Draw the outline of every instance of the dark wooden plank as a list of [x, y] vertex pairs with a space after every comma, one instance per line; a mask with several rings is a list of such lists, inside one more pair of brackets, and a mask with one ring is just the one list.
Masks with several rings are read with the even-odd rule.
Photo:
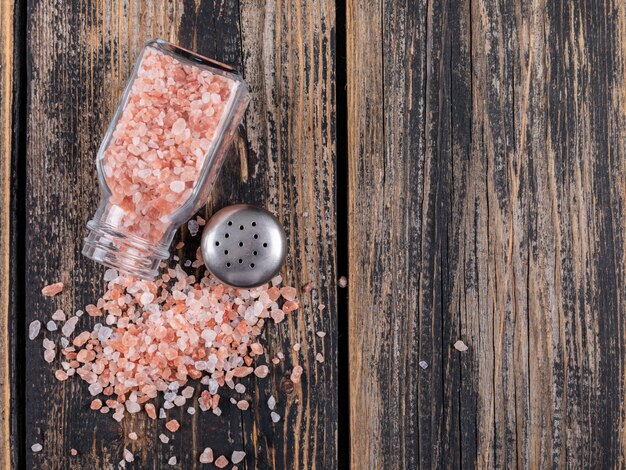
[[[619, 2], [474, 2], [449, 0], [421, 2], [348, 2], [348, 111], [349, 115], [351, 416], [352, 468], [476, 468], [621, 468], [624, 463], [624, 227], [624, 89], [626, 12]], [[452, 345], [460, 338], [470, 347], [458, 352]], [[427, 370], [417, 367], [419, 359], [429, 363]]]
[[0, 205], [0, 224], [3, 228], [0, 232], [0, 468], [10, 468], [13, 461], [11, 441], [12, 415], [15, 411], [13, 404], [11, 381], [13, 373], [13, 365], [9, 362], [13, 355], [11, 349], [11, 312], [10, 295], [12, 286], [11, 281], [11, 221], [13, 202], [11, 195], [11, 176], [12, 172], [11, 157], [13, 153], [14, 136], [13, 132], [14, 120], [13, 107], [15, 50], [14, 29], [15, 2], [1, 2], [0, 7]]
[[[269, 382], [258, 383], [259, 407], [255, 409], [254, 422], [244, 421], [244, 427], [257, 446], [250, 467], [270, 469], [279, 468], [324, 469], [337, 468], [337, 337], [335, 188], [338, 183], [335, 178], [336, 141], [335, 128], [335, 7], [333, 1], [307, 1], [281, 2], [254, 0], [242, 0], [241, 5], [241, 28], [244, 57], [243, 69], [254, 98], [246, 118], [249, 144], [247, 175], [258, 181], [259, 189], [249, 195], [250, 200], [261, 202], [278, 214], [287, 231], [290, 255], [283, 276], [299, 288], [312, 281], [315, 287], [310, 293], [299, 292], [304, 307], [277, 328], [267, 328], [265, 332], [270, 349], [270, 355], [282, 351], [286, 356], [284, 367], [278, 367]], [[273, 424], [265, 408], [266, 399], [273, 394], [281, 404], [281, 422]], [[306, 371], [302, 382], [292, 388], [287, 376], [297, 363]], [[295, 352], [290, 346], [297, 341], [302, 344], [301, 352]], [[316, 362], [317, 353], [324, 355], [324, 363]], [[317, 330], [326, 332], [324, 339], [316, 336]]]
[[[74, 2], [68, 8], [45, 0], [32, 4], [29, 20], [29, 53], [32, 67], [28, 120], [29, 139], [28, 158], [27, 294], [25, 320], [44, 319], [58, 306], [71, 311], [93, 301], [103, 291], [102, 269], [80, 255], [85, 222], [95, 208], [98, 194], [94, 176], [94, 155], [141, 43], [158, 35], [241, 68], [254, 96], [247, 118], [247, 131], [234, 148], [203, 215], [230, 203], [249, 202], [264, 205], [279, 215], [287, 231], [291, 250], [282, 276], [299, 287], [313, 280], [317, 286], [310, 294], [301, 293], [303, 308], [282, 325], [267, 327], [264, 334], [269, 356], [281, 350], [286, 356], [285, 363], [275, 367], [269, 381], [246, 381], [253, 403], [247, 413], [225, 404], [221, 418], [197, 413], [193, 418], [176, 410], [184, 426], [167, 446], [157, 441], [164, 424], [136, 416], [121, 424], [88, 411], [88, 392], [78, 381], [56, 382], [41, 356], [40, 343], [27, 343], [26, 438], [44, 443], [43, 453], [26, 457], [29, 468], [102, 468], [118, 463], [127, 444], [138, 458], [126, 468], [166, 468], [168, 458], [176, 454], [179, 468], [200, 468], [197, 459], [204, 446], [211, 446], [217, 455], [244, 448], [247, 468], [331, 468], [336, 465], [336, 337], [334, 177], [335, 138], [332, 117], [334, 109], [334, 10], [332, 4], [299, 2], [292, 5], [247, 1], [240, 4], [208, 1], [178, 3]], [[58, 280], [66, 282], [68, 289], [55, 300], [44, 300], [37, 294], [42, 284]], [[304, 366], [306, 378], [291, 390], [285, 380], [295, 363]], [[281, 422], [272, 424], [266, 402], [271, 393], [277, 398]], [[199, 241], [183, 229], [179, 238], [187, 243], [181, 255], [194, 253]], [[126, 436], [134, 429], [141, 439], [132, 445]], [[318, 351], [327, 356], [324, 365], [314, 361]], [[79, 457], [68, 458], [69, 447], [78, 448]], [[303, 345], [299, 354], [290, 348], [295, 341]], [[314, 335], [319, 329], [329, 333], [323, 340]], [[316, 307], [322, 302], [327, 306], [322, 312]]]
[[[454, 392], [459, 370], [458, 360], [444, 344], [449, 344], [458, 321], [443, 314], [448, 307], [450, 286], [446, 277], [450, 255], [447, 242], [450, 213], [452, 152], [451, 129], [450, 27], [461, 13], [450, 19], [448, 3], [348, 2], [349, 207], [350, 246], [349, 251], [350, 290], [349, 295], [350, 324], [351, 464], [353, 468], [431, 468], [460, 466], [458, 395]], [[421, 360], [428, 364], [425, 370], [418, 365]]]

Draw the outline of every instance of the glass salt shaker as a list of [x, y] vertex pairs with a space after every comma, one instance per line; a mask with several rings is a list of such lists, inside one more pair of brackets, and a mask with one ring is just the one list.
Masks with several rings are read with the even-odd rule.
[[82, 253], [90, 259], [145, 280], [153, 280], [158, 273], [160, 262], [169, 257], [169, 246], [178, 227], [186, 221], [205, 203], [217, 177], [228, 149], [250, 99], [246, 84], [236, 71], [225, 65], [201, 56], [157, 38], [145, 44], [100, 147], [96, 159], [101, 201], [93, 218], [86, 224], [90, 231], [84, 242]]

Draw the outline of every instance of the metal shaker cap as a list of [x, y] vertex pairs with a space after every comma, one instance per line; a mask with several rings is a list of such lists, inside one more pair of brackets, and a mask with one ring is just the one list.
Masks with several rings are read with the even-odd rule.
[[238, 204], [223, 208], [214, 214], [207, 223], [202, 234], [201, 247], [203, 258], [208, 270], [221, 281], [231, 286], [245, 288], [257, 287], [267, 282], [278, 273], [285, 259], [287, 246], [284, 230], [274, 215], [262, 208], [246, 204]]

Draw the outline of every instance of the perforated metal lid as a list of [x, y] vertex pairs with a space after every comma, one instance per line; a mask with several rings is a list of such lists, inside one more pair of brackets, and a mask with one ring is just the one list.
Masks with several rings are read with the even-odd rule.
[[213, 215], [206, 225], [202, 235], [201, 248], [205, 263], [210, 272], [223, 282], [234, 287], [249, 288], [258, 286], [267, 282], [280, 270], [286, 255], [286, 237], [283, 229], [274, 215], [262, 208], [246, 204], [238, 204], [221, 209]]

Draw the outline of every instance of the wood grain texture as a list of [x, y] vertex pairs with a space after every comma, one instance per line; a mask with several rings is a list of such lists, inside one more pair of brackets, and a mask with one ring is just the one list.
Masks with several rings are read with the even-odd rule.
[[[137, 415], [121, 424], [88, 410], [89, 397], [85, 386], [77, 381], [58, 382], [42, 359], [40, 342], [26, 342], [26, 444], [38, 441], [45, 446], [42, 454], [27, 453], [26, 468], [113, 468], [121, 459], [124, 446], [134, 451], [137, 460], [125, 468], [166, 468], [169, 457], [177, 455], [179, 469], [201, 468], [197, 457], [205, 446], [212, 447], [216, 455], [242, 449], [248, 453], [240, 468], [334, 468], [337, 464], [337, 410], [335, 254], [334, 105], [334, 8], [333, 3], [236, 1], [173, 2], [77, 1], [67, 5], [51, 0], [41, 0], [31, 4], [28, 19], [28, 52], [31, 68], [28, 115], [26, 265], [27, 292], [24, 321], [47, 318], [56, 308], [72, 311], [94, 301], [103, 290], [102, 269], [80, 255], [85, 223], [95, 209], [98, 197], [93, 158], [142, 42], [157, 35], [239, 68], [244, 74], [253, 95], [242, 136], [236, 143], [203, 216], [230, 203], [247, 202], [263, 205], [278, 214], [288, 234], [289, 254], [282, 276], [299, 287], [313, 280], [317, 288], [307, 294], [300, 292], [303, 307], [280, 326], [268, 325], [263, 335], [269, 357], [282, 350], [287, 360], [274, 368], [270, 380], [245, 380], [252, 403], [250, 411], [242, 412], [230, 405], [226, 394], [221, 418], [199, 412], [191, 418], [184, 410], [172, 410], [183, 426], [167, 446], [157, 439], [164, 425]], [[65, 292], [52, 300], [39, 296], [41, 285], [59, 280], [67, 283]], [[179, 238], [187, 243], [178, 255], [193, 255], [200, 241], [182, 229]], [[287, 378], [295, 363], [306, 369], [303, 382], [291, 388]], [[272, 424], [266, 403], [271, 393], [277, 398], [281, 422]], [[135, 443], [126, 437], [133, 430], [141, 436]], [[314, 360], [318, 351], [326, 355], [323, 365]], [[68, 457], [70, 447], [80, 450], [77, 458]], [[314, 335], [319, 329], [328, 332], [324, 340]], [[291, 347], [297, 341], [303, 345], [298, 354]]]
[[12, 167], [14, 119], [13, 107], [14, 87], [14, 27], [15, 5], [14, 1], [1, 1], [0, 6], [0, 205], [0, 279], [0, 468], [11, 468], [13, 459], [12, 420], [15, 412], [12, 381], [14, 368], [10, 361], [13, 356], [10, 333], [13, 329], [12, 310], [10, 301], [12, 288], [10, 276], [12, 271], [11, 256], [13, 252], [11, 240], [12, 215], [11, 210], [13, 203], [11, 192], [12, 188]]
[[[504, 2], [431, 0], [422, 2], [347, 2], [349, 152], [351, 453], [353, 468], [623, 468], [626, 451], [624, 435], [624, 243], [624, 116], [626, 26], [624, 6], [618, 2]], [[459, 338], [470, 347], [463, 353], [452, 347]], [[427, 361], [428, 369], [418, 367], [419, 360]]]

